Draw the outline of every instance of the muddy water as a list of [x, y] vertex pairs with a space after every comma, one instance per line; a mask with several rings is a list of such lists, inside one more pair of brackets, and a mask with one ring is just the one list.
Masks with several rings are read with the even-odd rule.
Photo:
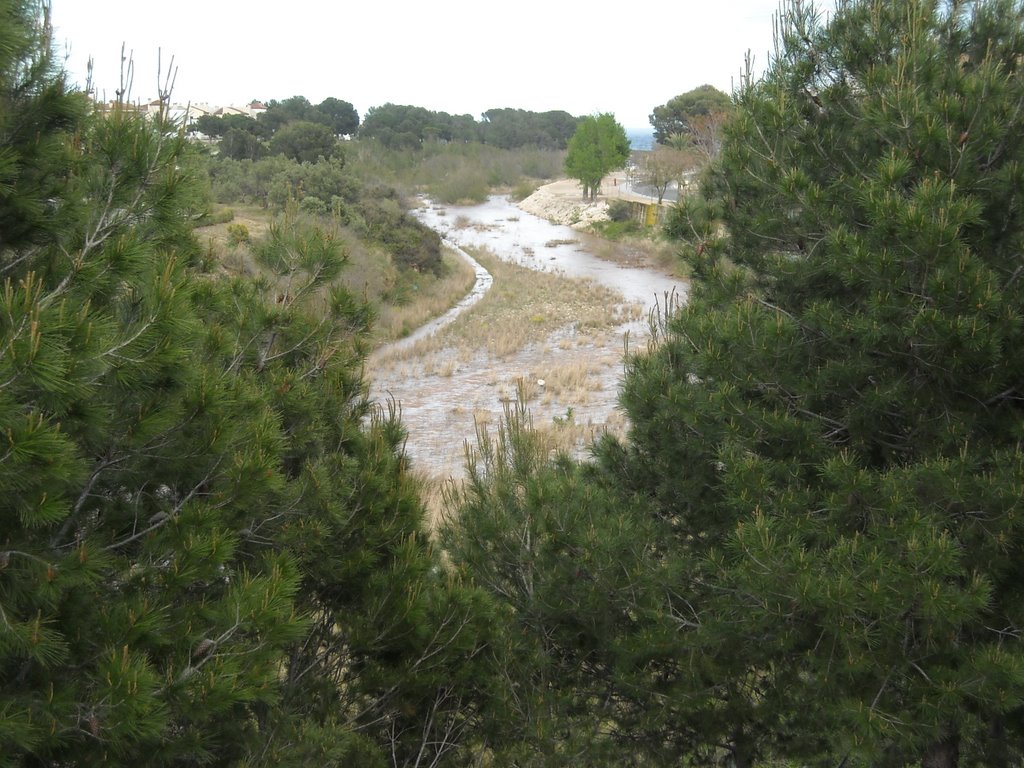
[[571, 227], [554, 224], [520, 210], [504, 196], [491, 196], [485, 204], [468, 207], [442, 207], [429, 205], [418, 210], [417, 214], [421, 221], [461, 246], [487, 247], [505, 260], [534, 269], [561, 273], [571, 277], [592, 279], [621, 293], [626, 301], [639, 301], [650, 307], [669, 290], [683, 291], [680, 280], [649, 268], [624, 266], [600, 258], [588, 251], [582, 235]]
[[467, 295], [443, 315], [421, 326], [403, 338], [388, 345], [386, 351], [390, 353], [411, 347], [423, 339], [427, 338], [453, 322], [465, 311], [482, 299], [493, 283], [493, 278], [490, 273], [451, 238], [442, 236], [445, 247], [467, 262], [475, 271], [475, 284]]
[[[646, 322], [629, 323], [601, 335], [580, 336], [574, 328], [563, 328], [542, 344], [532, 344], [510, 356], [499, 358], [489, 353], [485, 339], [473, 354], [450, 352], [448, 356], [391, 360], [395, 349], [407, 347], [451, 322], [486, 293], [492, 277], [464, 251], [460, 252], [477, 270], [477, 283], [472, 293], [447, 315], [371, 356], [367, 369], [374, 400], [395, 399], [401, 407], [402, 419], [409, 433], [406, 451], [414, 467], [433, 477], [459, 477], [464, 473], [465, 445], [474, 443], [476, 423], [496, 424], [509, 400], [515, 397], [519, 380], [527, 383], [528, 405], [535, 424], [558, 425], [570, 420], [578, 426], [575, 453], [584, 454], [592, 436], [605, 429], [620, 431], [624, 422], [616, 404], [622, 369], [621, 359], [627, 334], [631, 347], [640, 343], [646, 331]], [[439, 232], [451, 248], [484, 246], [500, 258], [533, 269], [593, 280], [622, 294], [624, 302], [641, 302], [647, 310], [664, 303], [667, 296], [685, 297], [685, 283], [654, 268], [624, 265], [596, 257], [577, 231], [523, 212], [503, 197], [491, 197], [485, 204], [466, 207], [424, 205], [417, 213], [419, 219]], [[556, 368], [579, 370], [585, 381], [569, 393], [551, 394], [539, 383]]]

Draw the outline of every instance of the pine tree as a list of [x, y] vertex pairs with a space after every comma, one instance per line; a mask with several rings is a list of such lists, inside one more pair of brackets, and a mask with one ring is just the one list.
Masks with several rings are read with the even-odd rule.
[[692, 559], [686, 594], [701, 616], [688, 641], [700, 654], [708, 702], [689, 709], [743, 766], [766, 754], [878, 765], [1016, 765], [1024, 748], [1019, 716], [1024, 699], [1024, 658], [1020, 641], [1024, 402], [1022, 240], [1024, 6], [1012, 0], [877, 2], [843, 1], [826, 24], [806, 2], [789, 3], [780, 18], [778, 48], [764, 79], [743, 85], [720, 159], [703, 185], [704, 199], [683, 211], [695, 281], [690, 302], [669, 320], [654, 351], [631, 358], [623, 399], [633, 426], [627, 443], [602, 446], [602, 465], [674, 527], [676, 549]]
[[333, 233], [289, 221], [259, 246], [259, 274], [232, 279], [207, 270], [192, 230], [205, 209], [205, 191], [179, 127], [143, 119], [124, 101], [102, 116], [66, 87], [49, 50], [48, 3], [0, 0], [0, 501], [0, 765], [307, 764], [311, 761], [371, 765], [438, 764], [458, 750], [477, 707], [470, 679], [483, 615], [477, 593], [446, 577], [423, 531], [423, 508], [399, 451], [403, 435], [395, 412], [375, 411], [367, 399], [362, 367], [371, 311], [335, 281], [347, 255]]
[[521, 400], [507, 410], [495, 436], [482, 427], [468, 465], [468, 479], [446, 499], [453, 513], [441, 536], [453, 565], [495, 601], [494, 634], [488, 648], [489, 705], [477, 734], [481, 746], [500, 765], [621, 765], [644, 759], [671, 760], [679, 751], [674, 743], [689, 738], [679, 727], [673, 702], [675, 683], [672, 674], [663, 674], [685, 652], [678, 641], [679, 616], [671, 614], [670, 585], [680, 577], [669, 569], [675, 561], [661, 557], [657, 544], [665, 527], [622, 501], [619, 496], [566, 457], [550, 458], [549, 442], [535, 432]]
[[188, 174], [183, 140], [167, 126], [147, 123], [122, 103], [104, 118], [88, 118], [83, 96], [67, 91], [50, 58], [47, 6], [34, 3], [4, 2], [4, 34], [19, 41], [3, 64], [5, 189], [3, 204], [0, 389], [0, 488], [0, 597], [1, 759], [8, 765], [27, 759], [113, 764], [222, 758], [241, 754], [251, 724], [245, 710], [274, 696], [282, 649], [302, 635], [303, 623], [292, 606], [299, 578], [294, 561], [268, 547], [252, 547], [240, 533], [269, 512], [275, 479], [276, 417], [257, 391], [229, 378], [204, 353], [203, 311], [187, 267], [198, 251], [190, 229], [202, 206], [202, 191]]

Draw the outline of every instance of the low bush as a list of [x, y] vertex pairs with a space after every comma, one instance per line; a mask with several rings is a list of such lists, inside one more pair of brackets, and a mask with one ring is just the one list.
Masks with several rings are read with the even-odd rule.
[[634, 216], [633, 211], [633, 207], [628, 201], [615, 199], [608, 202], [608, 217], [611, 222], [624, 222], [633, 220]]
[[532, 181], [524, 180], [514, 186], [510, 193], [509, 197], [514, 201], [520, 201], [525, 199], [534, 193], [538, 188], [538, 184]]
[[239, 223], [233, 223], [228, 225], [227, 230], [227, 237], [229, 245], [236, 246], [245, 243], [249, 243], [251, 239], [249, 229], [245, 224]]

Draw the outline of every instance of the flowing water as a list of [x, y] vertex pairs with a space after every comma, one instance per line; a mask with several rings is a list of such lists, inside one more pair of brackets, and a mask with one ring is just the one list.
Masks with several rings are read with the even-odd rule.
[[[521, 211], [503, 196], [493, 196], [481, 205], [439, 207], [428, 203], [415, 212], [420, 220], [440, 233], [447, 245], [473, 264], [478, 277], [473, 291], [447, 314], [371, 356], [367, 371], [374, 400], [394, 399], [401, 406], [402, 420], [409, 434], [406, 450], [414, 468], [436, 477], [460, 477], [463, 473], [466, 444], [475, 441], [476, 423], [495, 423], [517, 391], [517, 382], [524, 381], [529, 392], [528, 406], [535, 424], [565, 423], [569, 419], [594, 434], [606, 428], [620, 431], [623, 421], [616, 405], [622, 370], [622, 355], [627, 334], [632, 347], [646, 334], [647, 324], [642, 321], [623, 324], [610, 333], [583, 337], [574, 327], [563, 328], [543, 343], [529, 345], [510, 356], [497, 357], [488, 351], [485, 339], [471, 355], [453, 353], [450, 366], [411, 357], [396, 361], [394, 353], [407, 348], [451, 322], [486, 293], [492, 276], [461, 248], [485, 247], [501, 259], [536, 270], [593, 280], [618, 292], [625, 302], [638, 302], [649, 312], [669, 296], [685, 297], [685, 282], [654, 268], [626, 265], [596, 257], [588, 240], [578, 232]], [[585, 366], [589, 385], [571, 394], [549, 395], [540, 382], [553, 367]], [[586, 444], [575, 445], [577, 453], [585, 453]]]

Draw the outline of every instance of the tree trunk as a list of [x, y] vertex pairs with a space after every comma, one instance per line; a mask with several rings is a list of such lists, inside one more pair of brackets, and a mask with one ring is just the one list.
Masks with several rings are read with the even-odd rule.
[[958, 738], [955, 734], [951, 734], [929, 746], [922, 760], [922, 768], [957, 768], [959, 759], [959, 747]]
[[731, 747], [732, 768], [751, 768], [753, 764], [753, 752], [750, 738], [745, 733], [743, 729], [739, 728], [734, 734]]
[[1004, 719], [998, 716], [992, 723], [990, 745], [986, 752], [986, 763], [989, 768], [1010, 768], [1010, 755]]

